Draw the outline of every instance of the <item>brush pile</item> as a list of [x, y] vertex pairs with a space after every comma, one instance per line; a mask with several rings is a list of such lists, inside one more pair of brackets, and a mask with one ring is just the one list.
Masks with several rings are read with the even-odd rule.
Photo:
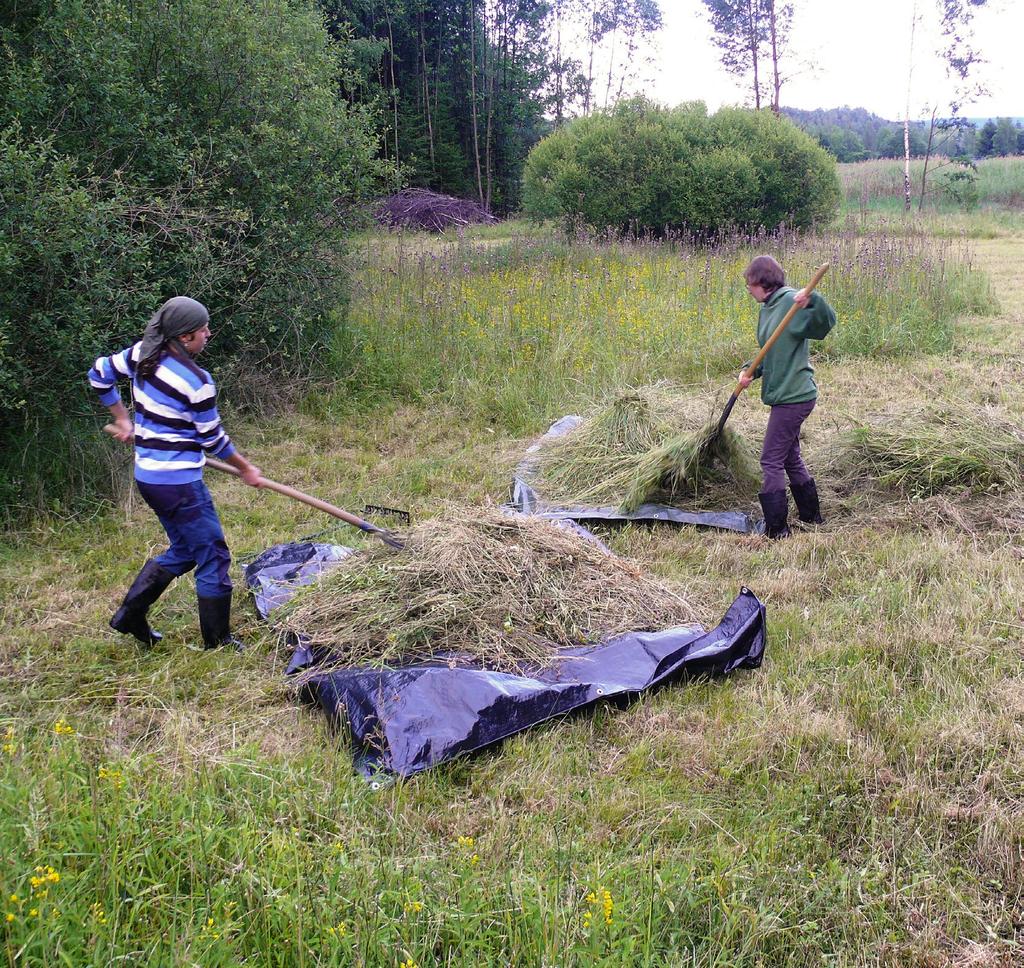
[[954, 410], [921, 411], [876, 418], [873, 422], [859, 425], [841, 437], [835, 460], [841, 473], [851, 482], [875, 481], [913, 497], [923, 497], [956, 490], [1020, 489], [1024, 484], [1024, 432], [1005, 418], [989, 409], [963, 405]]
[[635, 563], [613, 556], [577, 532], [539, 518], [508, 514], [496, 508], [454, 508], [408, 531], [402, 553], [381, 546], [355, 555], [300, 592], [283, 611], [284, 626], [304, 636], [314, 646], [328, 649], [336, 666], [394, 665], [436, 657], [468, 659], [487, 669], [511, 672], [552, 663], [557, 649], [585, 645], [628, 630], [651, 630], [700, 622], [694, 607], [668, 586], [645, 574]]
[[533, 483], [549, 504], [563, 506], [614, 505], [629, 513], [650, 500], [670, 501], [682, 497], [692, 497], [709, 486], [729, 484], [735, 498], [735, 485], [749, 485], [758, 481], [756, 463], [741, 438], [728, 428], [707, 447], [716, 422], [713, 410], [665, 384], [620, 392], [587, 414], [579, 426], [567, 434], [544, 443], [535, 458]]
[[410, 227], [441, 233], [450, 227], [481, 223], [493, 224], [499, 220], [484, 207], [474, 201], [441, 194], [426, 189], [412, 188], [401, 191], [382, 200], [376, 210], [377, 221], [381, 224], [396, 227]]

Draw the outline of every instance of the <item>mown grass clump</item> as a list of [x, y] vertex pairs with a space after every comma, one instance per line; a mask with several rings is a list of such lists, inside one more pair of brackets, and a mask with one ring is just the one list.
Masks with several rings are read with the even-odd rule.
[[747, 444], [730, 429], [712, 437], [718, 420], [707, 400], [699, 401], [692, 395], [666, 384], [622, 391], [596, 406], [572, 432], [544, 443], [535, 461], [536, 485], [545, 501], [561, 505], [611, 504], [631, 513], [648, 500], [699, 496], [705, 485], [746, 483], [756, 480], [756, 470]]
[[842, 473], [852, 481], [873, 480], [911, 496], [920, 497], [952, 490], [973, 490], [1019, 488], [1024, 484], [1024, 432], [991, 409], [963, 405], [954, 410], [936, 410], [887, 416], [855, 427], [840, 437], [835, 460]]
[[489, 669], [511, 671], [552, 662], [554, 649], [588, 644], [627, 630], [648, 630], [699, 621], [696, 609], [677, 592], [646, 574], [637, 564], [613, 555], [573, 530], [539, 518], [509, 514], [495, 507], [473, 508], [450, 506], [440, 517], [423, 522], [408, 533], [404, 550], [398, 553], [383, 547], [355, 555], [295, 597], [284, 618], [285, 626], [304, 635], [314, 646], [329, 648], [336, 662], [345, 666], [407, 662], [438, 656], [469, 659]]

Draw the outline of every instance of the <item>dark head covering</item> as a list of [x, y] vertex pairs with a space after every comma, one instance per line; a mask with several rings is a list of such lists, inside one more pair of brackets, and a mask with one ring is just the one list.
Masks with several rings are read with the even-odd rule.
[[150, 319], [144, 333], [139, 358], [140, 375], [147, 376], [151, 375], [163, 352], [169, 344], [184, 351], [177, 339], [181, 335], [201, 329], [209, 323], [209, 313], [203, 304], [189, 297], [175, 296], [165, 302]]

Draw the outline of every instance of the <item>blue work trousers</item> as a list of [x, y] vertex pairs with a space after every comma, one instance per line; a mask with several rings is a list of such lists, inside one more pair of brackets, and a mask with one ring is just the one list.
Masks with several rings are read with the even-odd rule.
[[220, 597], [231, 593], [232, 585], [229, 575], [230, 555], [220, 520], [207, 487], [202, 480], [178, 484], [155, 484], [135, 481], [144, 500], [156, 514], [168, 536], [170, 547], [153, 560], [177, 577], [195, 569], [195, 583], [198, 596], [205, 598]]

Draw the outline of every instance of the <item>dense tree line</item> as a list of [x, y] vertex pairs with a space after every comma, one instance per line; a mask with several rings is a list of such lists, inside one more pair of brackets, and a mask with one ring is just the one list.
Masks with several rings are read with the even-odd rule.
[[331, 31], [338, 38], [350, 38], [361, 70], [344, 94], [353, 102], [375, 104], [384, 125], [383, 153], [398, 165], [402, 182], [479, 200], [490, 209], [504, 213], [518, 208], [522, 168], [530, 148], [546, 133], [573, 116], [607, 105], [627, 91], [643, 37], [660, 27], [660, 8], [654, 0], [320, 0]]
[[[886, 120], [862, 108], [841, 107], [832, 109], [804, 110], [783, 107], [783, 112], [799, 126], [814, 137], [842, 163], [878, 158], [902, 158], [904, 154], [903, 124]], [[971, 159], [1024, 153], [1024, 129], [1019, 122], [1009, 118], [989, 119], [979, 127], [965, 119], [936, 120], [931, 153]], [[915, 158], [924, 157], [928, 146], [930, 122], [920, 121], [909, 125], [910, 155]]]

